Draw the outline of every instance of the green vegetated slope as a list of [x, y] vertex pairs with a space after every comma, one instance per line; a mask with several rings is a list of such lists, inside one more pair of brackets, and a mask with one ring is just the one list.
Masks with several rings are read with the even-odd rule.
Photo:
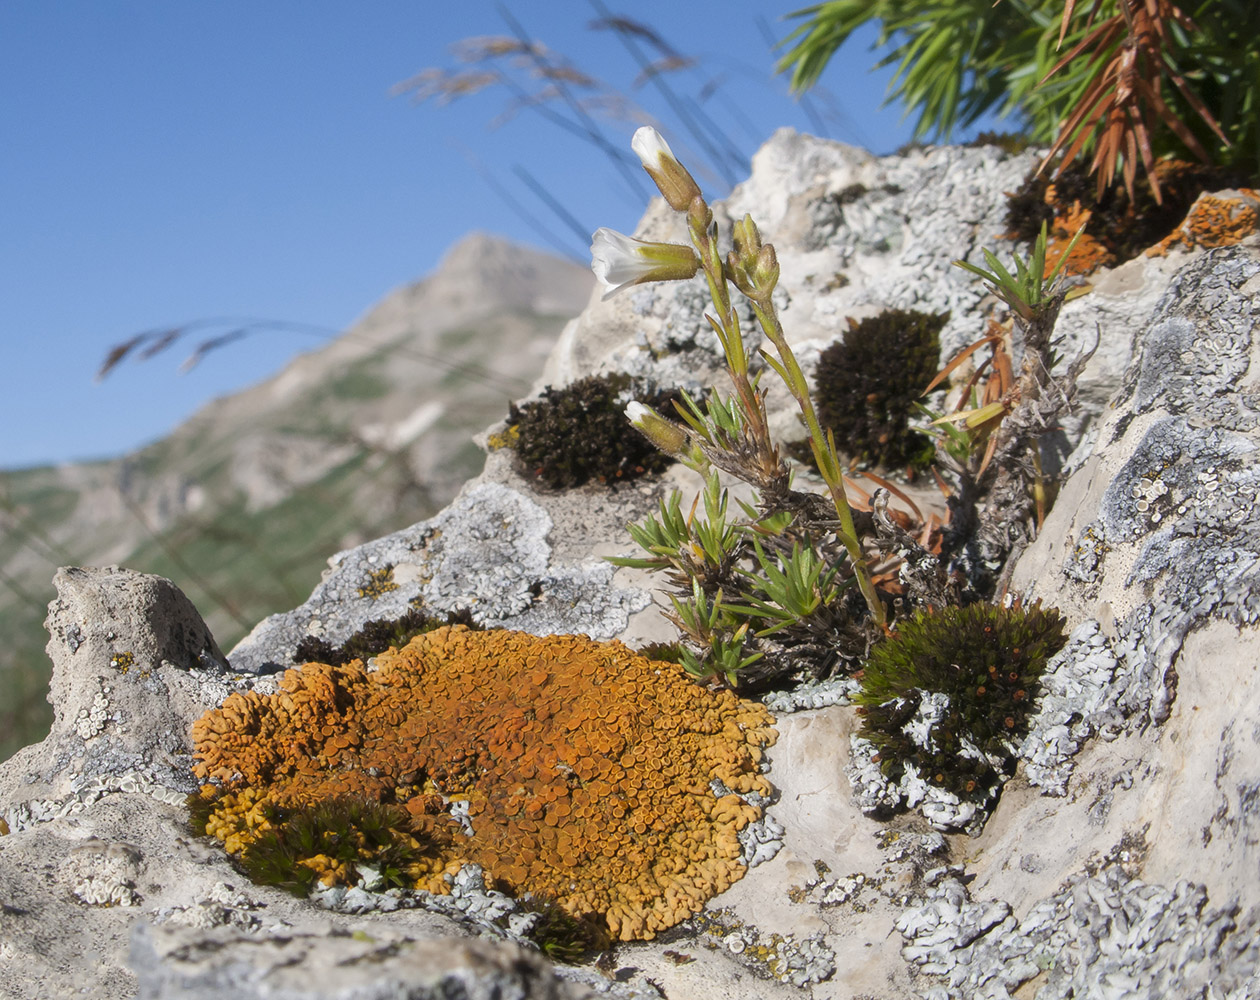
[[[388, 295], [345, 335], [250, 389], [211, 403], [162, 440], [117, 460], [0, 472], [0, 665], [0, 760], [45, 734], [52, 718], [45, 697], [50, 668], [43, 625], [57, 566], [118, 564], [171, 578], [193, 599], [225, 652], [265, 615], [293, 607], [309, 596], [331, 554], [435, 514], [482, 465], [483, 456], [471, 437], [507, 412], [508, 401], [526, 395], [564, 323], [584, 306], [592, 280], [584, 268], [484, 237], [473, 237], [453, 249], [435, 276]], [[155, 366], [152, 378], [169, 377]]]

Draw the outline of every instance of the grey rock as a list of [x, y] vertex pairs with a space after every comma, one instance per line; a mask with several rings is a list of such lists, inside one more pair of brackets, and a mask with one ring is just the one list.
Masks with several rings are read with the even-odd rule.
[[139, 1000], [221, 1000], [225, 994], [245, 1000], [530, 1000], [585, 1000], [596, 995], [590, 990], [559, 980], [547, 962], [514, 946], [467, 939], [434, 938], [416, 939], [387, 930], [290, 933], [260, 938], [226, 928], [203, 932], [139, 925], [130, 949], [130, 963], [137, 975]]
[[54, 666], [49, 696], [56, 714], [51, 733], [44, 743], [16, 754], [0, 778], [0, 811], [11, 829], [19, 829], [35, 817], [78, 808], [109, 789], [146, 792], [160, 799], [181, 798], [196, 787], [190, 775], [191, 751], [186, 719], [223, 699], [233, 687], [226, 660], [193, 605], [169, 580], [114, 567], [101, 569], [63, 568], [55, 577], [59, 597], [50, 605], [47, 626], [51, 637], [47, 649]]
[[546, 509], [522, 493], [498, 482], [483, 482], [468, 489], [437, 517], [332, 557], [329, 572], [307, 602], [295, 610], [268, 617], [232, 650], [231, 661], [236, 670], [259, 671], [291, 665], [298, 642], [311, 634], [338, 645], [371, 619], [395, 619], [415, 607], [438, 614], [468, 609], [481, 625], [514, 628], [536, 634], [580, 633], [607, 639], [625, 630], [630, 614], [645, 609], [649, 598], [640, 590], [614, 586], [612, 566], [601, 562], [568, 563], [553, 561], [548, 536], [555, 524]]

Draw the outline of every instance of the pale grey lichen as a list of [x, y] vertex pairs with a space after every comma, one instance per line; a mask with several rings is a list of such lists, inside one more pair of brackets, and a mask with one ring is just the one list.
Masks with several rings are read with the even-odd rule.
[[702, 930], [709, 935], [730, 955], [759, 973], [800, 988], [830, 979], [836, 971], [835, 952], [826, 944], [825, 935], [821, 933], [802, 938], [792, 934], [767, 933], [741, 920], [726, 908], [705, 911], [696, 918]]
[[72, 889], [73, 894], [83, 902], [95, 906], [114, 906], [129, 907], [139, 905], [140, 898], [134, 887], [129, 881], [112, 878], [108, 876], [90, 875], [78, 881]]
[[1074, 769], [1072, 758], [1088, 738], [1099, 734], [1106, 739], [1116, 739], [1124, 724], [1124, 715], [1120, 707], [1122, 687], [1117, 678], [1125, 677], [1115, 654], [1096, 621], [1088, 620], [1073, 630], [1064, 648], [1049, 661], [1043, 674], [1035, 711], [1028, 719], [1029, 731], [1019, 746], [1018, 753], [1025, 763], [1025, 775], [1031, 784], [1042, 788], [1045, 794], [1059, 796], [1066, 794], [1067, 783]]
[[760, 699], [771, 712], [777, 715], [852, 703], [852, 696], [860, 689], [861, 683], [850, 675], [843, 675], [821, 680], [807, 680], [788, 690], [770, 692]]
[[[651, 606], [651, 595], [646, 591], [613, 586], [614, 567], [606, 562], [591, 562], [578, 566], [556, 568], [541, 576], [535, 586], [537, 593], [529, 607], [510, 618], [485, 622], [489, 624], [499, 624], [537, 635], [546, 635], [577, 631], [596, 637], [607, 637], [621, 634], [627, 629], [630, 616]], [[580, 623], [582, 627], [575, 630], [575, 623]]]
[[209, 929], [217, 927], [230, 927], [251, 933], [259, 931], [264, 924], [255, 911], [263, 906], [227, 883], [217, 882], [206, 897], [194, 901], [188, 905], [161, 908], [154, 915], [154, 922], [158, 924], [169, 924], [197, 929]]
[[220, 927], [228, 927], [252, 933], [261, 929], [263, 923], [257, 915], [221, 904], [210, 900], [201, 900], [186, 906], [169, 908], [156, 916], [155, 923], [166, 923], [201, 930], [205, 930]]
[[794, 903], [816, 906], [824, 910], [842, 907], [855, 914], [883, 908], [898, 912], [907, 906], [922, 903], [919, 886], [934, 879], [933, 872], [944, 872], [954, 868], [942, 863], [948, 852], [948, 843], [942, 834], [935, 832], [922, 833], [885, 828], [874, 835], [883, 856], [878, 868], [868, 871], [854, 871], [835, 876], [828, 865], [819, 860], [814, 861], [814, 875], [787, 889], [788, 899]]
[[[546, 511], [523, 495], [498, 484], [487, 483], [478, 486], [426, 524], [423, 536], [421, 565], [426, 578], [420, 591], [425, 606], [442, 612], [468, 608], [479, 621], [502, 621], [524, 612], [533, 602], [532, 586], [548, 571], [550, 548], [545, 538], [554, 525]], [[414, 552], [410, 561], [417, 562]]]
[[[712, 778], [709, 783], [709, 788], [716, 800], [733, 794], [760, 811], [760, 816], [737, 833], [741, 849], [740, 862], [749, 869], [774, 858], [783, 846], [784, 826], [769, 813], [769, 807], [775, 799], [753, 791], [738, 793], [717, 778]], [[768, 764], [762, 764], [762, 771], [768, 770]]]
[[481, 866], [467, 863], [454, 876], [445, 876], [451, 890], [446, 894], [436, 894], [418, 890], [394, 888], [378, 891], [374, 886], [379, 883], [379, 874], [369, 868], [360, 870], [360, 877], [355, 885], [316, 886], [310, 897], [313, 902], [326, 909], [341, 913], [391, 912], [402, 909], [423, 909], [453, 918], [479, 933], [492, 938], [501, 939], [508, 936], [505, 918], [519, 909], [517, 901], [504, 893], [487, 888]]
[[1177, 272], [1156, 309], [1157, 318], [1143, 334], [1142, 350], [1127, 378], [1123, 400], [1131, 400], [1133, 414], [1156, 412], [1190, 416], [1226, 429], [1247, 430], [1260, 426], [1260, 392], [1241, 381], [1248, 369], [1253, 330], [1260, 315], [1260, 297], [1248, 293], [1248, 285], [1260, 272], [1260, 261], [1245, 247], [1231, 247], [1205, 253]]
[[1121, 866], [1113, 866], [1093, 876], [1083, 873], [1070, 879], [1058, 893], [1035, 904], [1021, 921], [1004, 901], [972, 902], [961, 879], [950, 876], [929, 889], [925, 902], [904, 912], [895, 923], [905, 942], [901, 954], [924, 974], [941, 977], [935, 985], [920, 984], [921, 995], [932, 1000], [983, 998], [1008, 1000], [1022, 985], [1044, 973], [1037, 1000], [1202, 998], [1236, 996], [1260, 970], [1260, 946], [1253, 913], [1241, 922], [1235, 908], [1208, 908], [1205, 887], [1182, 881], [1171, 887], [1148, 884], [1126, 875]]
[[[1151, 425], [1103, 495], [1098, 516], [1103, 534], [1111, 543], [1132, 542], [1152, 534], [1199, 537], [1208, 532], [1250, 535], [1247, 514], [1255, 500], [1260, 477], [1254, 466], [1259, 446], [1254, 438], [1230, 430], [1198, 427], [1185, 416], [1166, 416]], [[1221, 539], [1204, 537], [1198, 547]]]
[[141, 900], [135, 882], [139, 875], [141, 857], [139, 851], [129, 845], [99, 841], [94, 838], [72, 851], [67, 866], [67, 876], [73, 881], [72, 894], [87, 905], [131, 907], [139, 904]]
[[[982, 827], [1000, 791], [1001, 781], [985, 787], [982, 798], [970, 801], [964, 800], [954, 793], [927, 780], [912, 761], [905, 761], [900, 776], [894, 780], [885, 775], [877, 759], [878, 749], [868, 740], [854, 733], [850, 738], [850, 757], [846, 770], [858, 806], [866, 814], [882, 815], [902, 809], [917, 809], [936, 830], [966, 830], [975, 834]], [[949, 707], [949, 696], [941, 692], [922, 691], [918, 707], [903, 727], [903, 732], [919, 746], [931, 752], [937, 751], [932, 732]], [[1006, 760], [993, 754], [987, 754], [963, 737], [960, 744], [962, 754], [977, 760], [985, 760], [998, 774], [1005, 774]], [[1009, 750], [1014, 753], [1015, 745], [1010, 743]]]
[[0, 810], [0, 819], [4, 820], [11, 832], [17, 832], [53, 820], [81, 813], [94, 803], [110, 794], [119, 793], [144, 794], [163, 804], [183, 806], [191, 789], [173, 788], [160, 784], [144, 773], [136, 771], [124, 771], [116, 774], [106, 773], [95, 774], [89, 777], [79, 776], [71, 780], [71, 793], [55, 799], [35, 799], [5, 804]]
[[842, 188], [815, 199], [809, 210], [813, 227], [803, 240], [806, 249], [826, 250], [831, 267], [854, 272], [852, 281], [839, 296], [847, 310], [861, 305], [870, 310], [901, 308], [952, 313], [940, 337], [946, 358], [974, 339], [974, 319], [984, 292], [982, 284], [950, 263], [961, 258], [983, 265], [981, 250], [1004, 232], [1005, 191], [1016, 190], [1033, 161], [1028, 153], [1012, 157], [993, 148], [937, 147], [906, 157], [891, 157], [872, 162], [865, 170], [843, 171], [851, 180]]
[[99, 735], [104, 729], [111, 717], [107, 691], [102, 681], [98, 678], [98, 689], [93, 696], [91, 706], [80, 709], [75, 720], [74, 729], [79, 738], [85, 741], [92, 739]]
[[773, 859], [782, 850], [785, 827], [768, 812], [763, 811], [762, 815], [739, 831], [737, 835], [741, 848], [740, 862], [746, 867], [750, 869]]

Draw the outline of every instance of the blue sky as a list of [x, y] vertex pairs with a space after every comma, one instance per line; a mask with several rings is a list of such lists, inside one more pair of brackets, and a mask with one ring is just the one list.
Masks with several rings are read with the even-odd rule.
[[[509, 101], [501, 88], [440, 107], [391, 95], [391, 88], [427, 67], [457, 67], [448, 46], [468, 36], [511, 34], [499, 5], [491, 2], [246, 0], [13, 0], [0, 6], [0, 355], [0, 468], [118, 455], [162, 436], [206, 401], [268, 376], [296, 353], [318, 345], [313, 332], [343, 330], [390, 289], [424, 276], [462, 234], [477, 228], [548, 248], [555, 239], [577, 253], [582, 244], [520, 177], [522, 170], [562, 201], [581, 227], [632, 230], [645, 205], [599, 150], [526, 110], [491, 129]], [[788, 95], [763, 32], [782, 38], [792, 5], [728, 0], [605, 2], [610, 12], [649, 25], [701, 68], [670, 77], [677, 92], [694, 96], [711, 80], [718, 85], [703, 107], [747, 156], [780, 124], [817, 132], [803, 107]], [[527, 33], [646, 107], [686, 160], [684, 131], [651, 87], [630, 89], [639, 69], [613, 33], [587, 27], [599, 15], [589, 0], [507, 1], [506, 8]], [[880, 109], [889, 73], [871, 73], [873, 32], [851, 43], [829, 69], [813, 102], [829, 137], [887, 153], [910, 138], [897, 107]], [[188, 374], [178, 375], [182, 349], [118, 368], [100, 384], [92, 379], [109, 347], [137, 333], [214, 317], [254, 317], [312, 326], [312, 333], [273, 329], [212, 353]], [[606, 122], [606, 136], [625, 149], [636, 122]], [[507, 193], [549, 233], [508, 207], [495, 188]], [[715, 197], [726, 189], [717, 177], [706, 185]]]

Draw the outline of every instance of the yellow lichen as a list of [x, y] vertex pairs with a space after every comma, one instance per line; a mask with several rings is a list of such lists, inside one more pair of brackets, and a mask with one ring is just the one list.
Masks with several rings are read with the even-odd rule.
[[515, 424], [509, 424], [503, 431], [489, 434], [486, 439], [487, 448], [491, 451], [501, 450], [505, 448], [515, 448], [520, 436], [519, 427]]
[[358, 588], [358, 597], [367, 598], [374, 600], [386, 593], [398, 589], [398, 585], [393, 578], [393, 565], [369, 572], [367, 582], [362, 586]]
[[126, 675], [135, 662], [135, 658], [133, 653], [129, 651], [125, 651], [112, 655], [110, 661], [110, 665], [119, 671], [122, 675]]
[[[346, 794], [404, 806], [415, 829], [442, 846], [431, 868], [418, 877], [417, 886], [441, 892], [442, 878], [466, 862], [477, 862], [504, 890], [550, 897], [574, 916], [602, 915], [614, 938], [646, 939], [688, 917], [744, 874], [737, 833], [761, 814], [736, 794], [714, 794], [715, 779], [733, 793], [771, 792], [759, 768], [762, 748], [775, 740], [770, 716], [762, 705], [697, 687], [677, 665], [649, 660], [616, 643], [598, 643], [580, 636], [539, 637], [508, 631], [479, 632], [456, 626], [434, 630], [377, 657], [370, 672], [358, 660], [339, 668], [315, 663], [287, 672], [276, 695], [235, 694], [194, 724], [198, 776], [218, 783], [205, 797], [218, 796], [206, 828], [231, 850], [245, 850], [269, 814]], [[474, 835], [460, 835], [445, 809], [450, 801], [465, 801]], [[319, 869], [322, 878], [339, 879], [336, 869]]]

